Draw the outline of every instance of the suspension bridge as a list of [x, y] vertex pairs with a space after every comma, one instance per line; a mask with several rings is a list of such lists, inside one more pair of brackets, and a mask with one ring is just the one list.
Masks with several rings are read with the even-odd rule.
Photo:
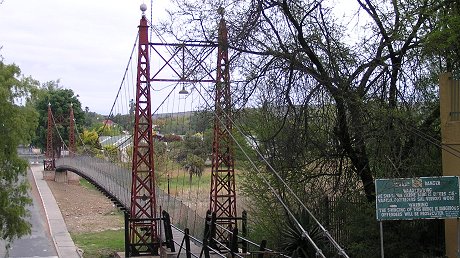
[[[104, 153], [91, 153], [81, 138], [74, 118], [73, 107], [69, 104], [69, 138], [66, 142], [57, 128], [50, 102], [48, 109], [46, 152], [44, 162], [44, 170], [59, 173], [74, 172], [93, 184], [125, 213], [125, 257], [166, 254], [179, 257], [226, 257], [265, 256], [288, 256], [283, 253], [268, 249], [265, 240], [258, 244], [248, 238], [247, 213], [242, 209], [243, 203], [238, 203], [235, 170], [235, 149], [239, 149], [252, 167], [280, 203], [302, 233], [302, 237], [315, 251], [317, 257], [326, 257], [308, 232], [298, 221], [287, 205], [262, 174], [235, 134], [241, 130], [232, 118], [231, 61], [226, 24], [221, 10], [222, 17], [218, 23], [217, 42], [203, 41], [172, 43], [163, 42], [157, 43], [149, 41], [149, 22], [145, 16], [146, 6], [141, 4], [142, 14], [135, 43], [108, 119], [125, 117], [133, 127], [113, 143], [117, 150], [115, 155]], [[202, 181], [201, 170], [199, 179], [192, 179], [193, 172], [197, 172], [190, 164], [187, 170], [178, 165], [178, 161], [187, 159], [182, 152], [176, 150], [175, 146], [186, 137], [197, 137], [202, 143], [203, 131], [192, 127], [202, 125], [203, 120], [198, 120], [197, 112], [201, 107], [211, 114], [212, 134], [210, 152], [210, 185]], [[345, 251], [333, 238], [270, 165], [266, 164], [318, 226], [335, 251], [336, 257], [348, 257]], [[53, 133], [57, 133], [69, 154], [65, 156], [56, 155], [53, 145]], [[167, 92], [165, 99], [154, 103], [151, 96], [160, 95], [161, 90]], [[159, 187], [160, 181], [164, 183], [166, 177], [168, 187]], [[79, 141], [83, 149], [78, 151], [76, 146]], [[133, 64], [134, 55], [137, 54], [137, 64]], [[201, 151], [202, 146], [198, 146], [194, 151]], [[161, 42], [161, 35], [157, 33]]]

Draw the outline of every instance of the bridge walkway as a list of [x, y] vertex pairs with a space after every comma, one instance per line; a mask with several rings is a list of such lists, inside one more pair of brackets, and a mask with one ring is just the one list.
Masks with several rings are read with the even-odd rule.
[[[109, 198], [121, 209], [127, 211], [130, 209], [131, 170], [105, 160], [89, 156], [76, 156], [72, 157], [62, 157], [56, 160], [56, 173], [67, 171], [73, 172], [84, 178], [94, 185], [104, 194]], [[172, 201], [173, 197], [169, 196], [163, 190], [156, 188], [156, 194], [157, 204], [165, 204], [168, 208], [168, 214], [181, 214], [175, 218], [171, 217], [172, 223], [181, 224], [172, 226], [173, 236], [176, 249], [176, 256], [180, 251], [180, 257], [186, 257], [185, 250], [185, 243], [183, 243], [184, 235], [184, 230], [189, 221], [198, 219], [194, 211], [187, 207], [179, 200]], [[190, 231], [191, 238], [190, 245], [192, 257], [200, 257], [202, 247], [200, 241], [203, 235], [204, 225], [204, 218], [198, 217], [201, 221], [194, 222], [194, 226]], [[162, 222], [160, 232], [164, 240], [164, 227]], [[212, 254], [211, 257], [221, 257], [224, 255], [218, 254]], [[174, 206], [169, 204], [174, 202]]]

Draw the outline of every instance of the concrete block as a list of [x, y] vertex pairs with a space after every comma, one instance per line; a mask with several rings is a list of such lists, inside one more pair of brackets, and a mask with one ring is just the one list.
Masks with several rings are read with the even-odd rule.
[[78, 185], [79, 184], [80, 176], [70, 171], [67, 171], [67, 183], [70, 184]]
[[46, 180], [54, 181], [55, 179], [55, 171], [43, 171], [43, 179]]

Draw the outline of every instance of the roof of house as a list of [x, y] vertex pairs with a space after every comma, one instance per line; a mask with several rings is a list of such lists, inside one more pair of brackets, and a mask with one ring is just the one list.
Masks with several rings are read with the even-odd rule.
[[131, 146], [132, 142], [132, 138], [131, 135], [127, 134], [123, 134], [125, 135], [107, 136], [101, 136], [99, 137], [99, 141], [102, 147], [108, 146], [113, 145], [111, 146], [116, 146], [120, 149], [122, 150], [129, 146]]

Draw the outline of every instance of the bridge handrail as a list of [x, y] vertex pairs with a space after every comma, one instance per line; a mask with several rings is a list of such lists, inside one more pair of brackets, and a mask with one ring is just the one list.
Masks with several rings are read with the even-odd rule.
[[71, 170], [90, 180], [94, 184], [102, 188], [102, 190], [117, 199], [124, 208], [129, 210], [130, 206], [130, 196], [131, 176], [131, 172], [127, 169], [121, 167], [108, 161], [87, 155], [76, 155], [72, 157], [67, 156], [56, 159], [56, 170]]

